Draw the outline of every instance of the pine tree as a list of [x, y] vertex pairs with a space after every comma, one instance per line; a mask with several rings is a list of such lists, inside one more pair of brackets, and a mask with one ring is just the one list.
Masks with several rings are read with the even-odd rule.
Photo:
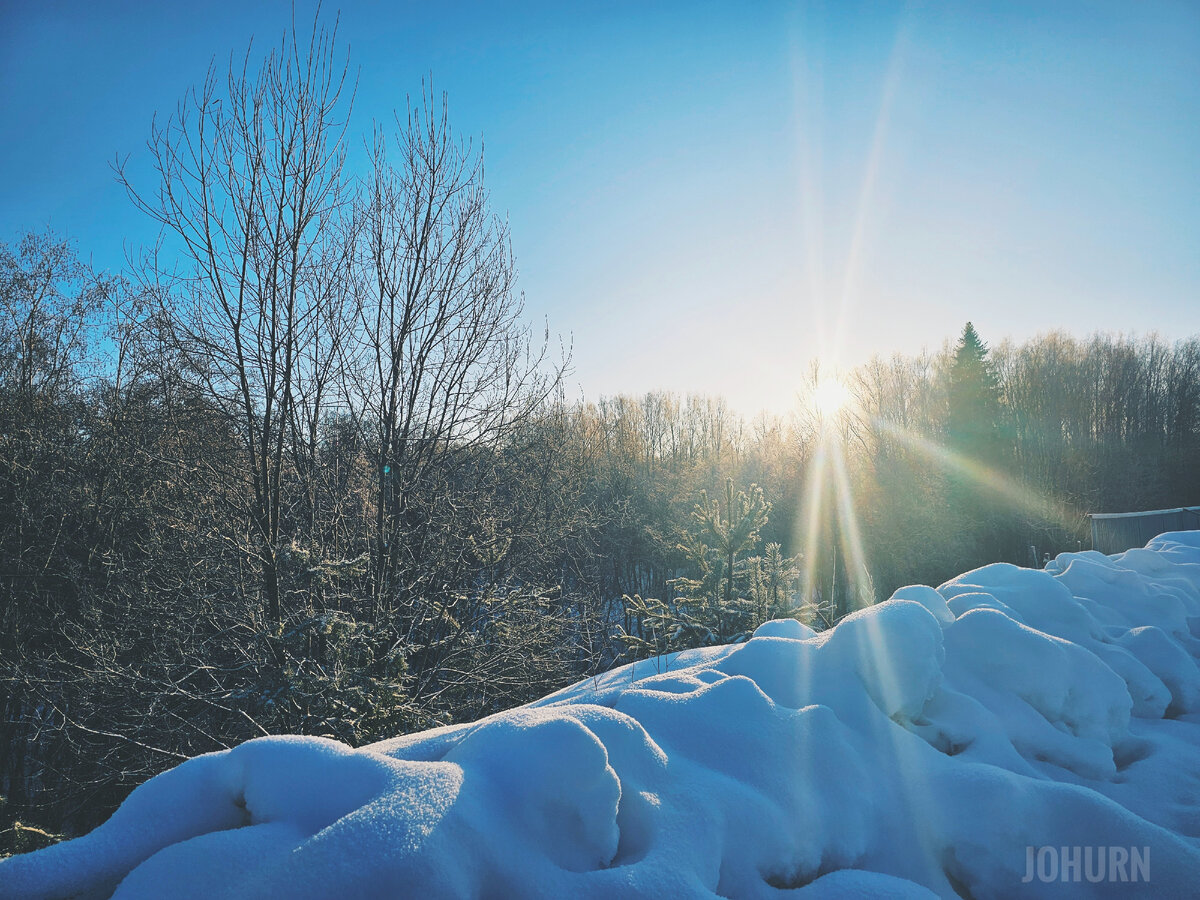
[[800, 577], [799, 556], [785, 558], [780, 542], [768, 542], [762, 556], [749, 559], [745, 563], [749, 576], [749, 594], [755, 605], [756, 625], [775, 618], [790, 617], [800, 618], [800, 610], [797, 605], [796, 591]]
[[998, 380], [988, 358], [988, 347], [980, 338], [971, 322], [967, 322], [955, 350], [954, 362], [950, 372], [949, 397], [949, 417], [947, 425], [947, 440], [950, 448], [970, 460], [985, 464], [997, 462], [999, 443], [1000, 393]]
[[725, 487], [724, 514], [720, 500], [709, 500], [706, 493], [702, 493], [702, 502], [696, 506], [693, 516], [722, 560], [725, 583], [724, 600], [727, 606], [732, 602], [736, 555], [754, 544], [762, 527], [767, 523], [771, 505], [764, 498], [762, 489], [756, 484], [751, 484], [749, 495], [741, 491], [735, 491], [732, 479], [727, 479]]
[[[705, 491], [693, 511], [694, 529], [684, 535], [679, 547], [691, 564], [696, 577], [685, 576], [669, 580], [666, 584], [680, 593], [671, 604], [655, 598], [623, 597], [627, 617], [638, 624], [638, 628], [617, 636], [636, 657], [654, 655], [699, 646], [743, 640], [769, 616], [800, 614], [792, 605], [799, 558], [784, 558], [779, 543], [768, 544], [765, 557], [743, 557], [755, 548], [771, 508], [758, 484], [752, 484], [748, 492], [735, 490], [732, 479], [727, 479], [722, 498], [710, 500]], [[740, 580], [746, 592], [735, 595], [735, 581]]]
[[947, 445], [958, 462], [948, 481], [948, 499], [962, 531], [964, 555], [959, 561], [960, 567], [976, 566], [1013, 557], [1021, 543], [1016, 533], [1019, 525], [1009, 498], [998, 486], [1003, 483], [996, 478], [1005, 475], [1010, 467], [1011, 445], [1002, 422], [1003, 413], [999, 381], [988, 357], [988, 348], [972, 325], [968, 321], [958, 342], [949, 375]]

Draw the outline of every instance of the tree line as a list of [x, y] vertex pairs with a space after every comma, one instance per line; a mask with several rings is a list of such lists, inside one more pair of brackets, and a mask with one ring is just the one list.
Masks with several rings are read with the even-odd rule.
[[444, 98], [428, 89], [389, 125], [370, 129], [367, 165], [351, 173], [345, 165], [351, 92], [334, 33], [316, 26], [308, 38], [294, 32], [260, 65], [214, 70], [149, 137], [157, 181], [142, 186], [118, 166], [134, 203], [162, 227], [162, 241], [118, 275], [93, 271], [66, 239], [33, 231], [0, 249], [0, 815], [7, 850], [96, 825], [137, 783], [185, 758], [274, 732], [326, 735], [354, 744], [500, 711], [625, 659], [747, 636], [763, 620], [790, 614], [820, 628], [910, 582], [932, 583], [999, 558], [1033, 566], [1043, 554], [1089, 546], [1085, 513], [1200, 503], [1200, 340], [1052, 334], [989, 348], [971, 326], [939, 352], [874, 360], [844, 376], [852, 403], [821, 411], [805, 398], [820, 382], [815, 371], [791, 416], [745, 421], [718, 398], [661, 393], [575, 401], [562, 391], [569, 355], [525, 323], [505, 221], [490, 208], [480, 150], [451, 129]]

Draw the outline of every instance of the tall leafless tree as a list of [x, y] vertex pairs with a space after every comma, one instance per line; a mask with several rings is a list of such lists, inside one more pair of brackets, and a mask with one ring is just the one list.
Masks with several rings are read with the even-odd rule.
[[[370, 544], [373, 593], [381, 611], [401, 572], [423, 570], [413, 529], [428, 522], [435, 483], [468, 452], [496, 444], [536, 410], [558, 383], [562, 367], [546, 369], [546, 344], [534, 348], [528, 327], [522, 323], [522, 300], [514, 290], [515, 271], [506, 222], [492, 211], [484, 181], [482, 149], [459, 139], [449, 125], [446, 100], [428, 88], [402, 119], [398, 115], [393, 142], [377, 126], [371, 144], [371, 170], [357, 200], [358, 243], [356, 253], [357, 324], [347, 387], [348, 400], [364, 431], [364, 441], [372, 450], [375, 486], [374, 520]], [[421, 512], [412, 501], [420, 484], [425, 505]], [[409, 594], [421, 588], [409, 583]]]
[[248, 487], [245, 504], [251, 538], [247, 548], [260, 565], [266, 619], [278, 628], [283, 618], [280, 559], [287, 452], [299, 426], [314, 435], [324, 386], [328, 383], [327, 334], [339, 296], [330, 290], [329, 272], [338, 270], [339, 242], [329, 239], [343, 202], [342, 173], [348, 112], [347, 65], [336, 48], [336, 26], [327, 29], [317, 20], [307, 40], [293, 25], [255, 73], [250, 68], [251, 52], [221, 80], [212, 66], [202, 87], [191, 90], [166, 124], [154, 123], [148, 145], [159, 180], [157, 191], [135, 189], [122, 163], [116, 169], [136, 205], [160, 224], [165, 238], [180, 252], [181, 267], [169, 273], [157, 271], [173, 334], [193, 372], [237, 424], [244, 451], [242, 463]]

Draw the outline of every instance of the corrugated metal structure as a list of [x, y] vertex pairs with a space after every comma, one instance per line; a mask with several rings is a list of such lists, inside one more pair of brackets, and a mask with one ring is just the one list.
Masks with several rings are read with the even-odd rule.
[[1106, 554], [1117, 553], [1136, 547], [1142, 547], [1150, 540], [1159, 534], [1172, 531], [1200, 530], [1200, 507], [1183, 507], [1179, 508], [1121, 513], [1090, 514], [1092, 534], [1092, 548]]

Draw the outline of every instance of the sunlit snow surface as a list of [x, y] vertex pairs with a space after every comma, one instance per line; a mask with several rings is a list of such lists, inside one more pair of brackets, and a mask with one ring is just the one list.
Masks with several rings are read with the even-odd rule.
[[[689, 652], [623, 667], [516, 710], [474, 723], [394, 739], [355, 751], [333, 741], [298, 737], [265, 738], [189, 761], [139, 787], [107, 823], [83, 838], [0, 863], [0, 897], [398, 897], [824, 897], [1197, 896], [1200, 878], [1200, 532], [1168, 534], [1124, 555], [1063, 554], [1044, 572], [1000, 564], [969, 572], [938, 588], [910, 587], [819, 636], [793, 620], [767, 623], [745, 644]], [[1145, 854], [1146, 871], [1067, 871], [1068, 881], [1027, 880], [1030, 854], [1045, 846], [1103, 854], [1113, 847]]]

